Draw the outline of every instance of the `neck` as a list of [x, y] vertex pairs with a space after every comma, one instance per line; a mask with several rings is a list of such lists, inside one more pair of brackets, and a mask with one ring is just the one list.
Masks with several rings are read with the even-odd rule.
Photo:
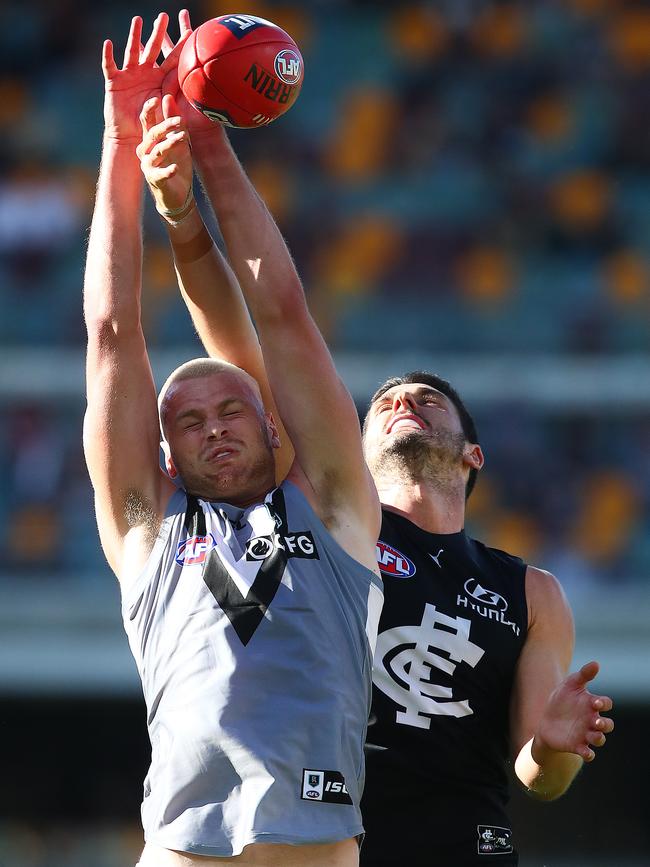
[[264, 502], [266, 497], [276, 486], [272, 480], [268, 484], [251, 489], [232, 493], [225, 487], [220, 490], [200, 484], [194, 484], [182, 480], [182, 485], [187, 493], [209, 502], [219, 502], [244, 510], [251, 506]]
[[442, 488], [420, 480], [408, 481], [402, 480], [398, 481], [380, 477], [375, 480], [381, 503], [385, 508], [402, 515], [427, 532], [439, 534], [448, 534], [460, 532], [464, 528], [465, 512], [465, 494], [464, 487], [454, 488]]

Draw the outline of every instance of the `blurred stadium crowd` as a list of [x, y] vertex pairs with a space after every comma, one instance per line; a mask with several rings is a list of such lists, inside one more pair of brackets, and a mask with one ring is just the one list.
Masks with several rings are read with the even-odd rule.
[[[298, 104], [284, 119], [260, 132], [235, 132], [231, 138], [288, 239], [320, 324], [334, 350], [525, 354], [530, 352], [605, 356], [647, 352], [650, 340], [650, 9], [647, 4], [608, 0], [537, 0], [525, 3], [466, 0], [389, 4], [319, 0], [289, 6], [272, 2], [189, 3], [195, 24], [226, 11], [260, 14], [286, 27], [304, 51], [307, 78]], [[0, 13], [0, 346], [51, 348], [53, 365], [59, 350], [84, 346], [81, 300], [82, 270], [101, 139], [100, 40], [113, 37], [119, 57], [131, 14], [142, 12], [148, 24], [159, 7], [147, 2], [86, 5], [77, 0], [4, 1]], [[501, 404], [475, 412], [489, 461], [472, 500], [472, 529], [490, 542], [554, 570], [567, 582], [640, 582], [650, 573], [650, 412], [546, 415], [531, 407]], [[106, 574], [94, 527], [91, 494], [81, 452], [82, 401], [31, 400], [3, 395], [1, 421], [0, 555], [6, 575]], [[164, 231], [149, 209], [143, 301], [146, 332], [150, 347], [188, 346], [196, 338], [179, 300]]]

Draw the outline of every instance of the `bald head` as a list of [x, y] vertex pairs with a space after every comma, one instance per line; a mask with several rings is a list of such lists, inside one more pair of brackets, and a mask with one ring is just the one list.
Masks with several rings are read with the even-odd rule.
[[161, 429], [164, 437], [170, 399], [177, 386], [184, 381], [210, 377], [224, 374], [237, 377], [248, 388], [254, 401], [259, 404], [260, 414], [264, 415], [264, 407], [258, 383], [252, 376], [242, 369], [235, 365], [219, 359], [209, 358], [196, 358], [182, 364], [171, 373], [161, 388], [158, 398], [158, 405]]

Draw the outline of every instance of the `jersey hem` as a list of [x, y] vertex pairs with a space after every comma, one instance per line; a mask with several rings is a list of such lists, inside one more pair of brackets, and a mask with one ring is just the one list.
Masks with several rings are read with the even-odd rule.
[[266, 843], [298, 846], [305, 845], [321, 845], [342, 842], [349, 839], [357, 839], [365, 834], [363, 827], [359, 825], [348, 832], [342, 832], [340, 836], [323, 838], [315, 838], [280, 834], [269, 832], [261, 832], [251, 835], [240, 847], [227, 849], [222, 846], [196, 843], [183, 843], [164, 841], [158, 838], [145, 836], [145, 842], [171, 850], [198, 855], [218, 857], [235, 857], [241, 855], [246, 846], [256, 843]]

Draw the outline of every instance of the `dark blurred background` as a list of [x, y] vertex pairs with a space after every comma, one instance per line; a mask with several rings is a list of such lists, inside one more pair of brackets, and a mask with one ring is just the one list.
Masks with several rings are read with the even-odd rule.
[[[557, 804], [535, 806], [516, 794], [513, 808], [524, 867], [650, 865], [650, 811], [645, 786], [650, 764], [643, 746], [650, 714], [650, 3], [619, 0], [450, 0], [392, 3], [305, 0], [301, 3], [190, 3], [194, 25], [223, 13], [244, 12], [269, 18], [293, 34], [305, 58], [306, 78], [298, 103], [284, 118], [260, 131], [236, 131], [230, 136], [254, 182], [274, 213], [297, 261], [311, 306], [362, 413], [373, 389], [389, 374], [425, 367], [453, 380], [476, 417], [487, 462], [470, 505], [470, 531], [557, 574], [574, 606], [578, 631], [575, 665], [597, 657], [604, 667], [597, 686], [617, 701], [617, 729], [596, 761]], [[117, 589], [99, 548], [81, 442], [84, 331], [81, 312], [83, 264], [100, 151], [102, 120], [101, 41], [110, 36], [120, 57], [131, 15], [141, 13], [150, 28], [157, 4], [5, 1], [0, 6], [0, 568], [0, 860], [4, 867], [120, 867], [134, 863], [141, 843], [137, 812], [148, 755], [143, 702], [121, 624]], [[202, 352], [178, 295], [164, 231], [148, 206], [143, 304], [146, 333], [159, 383], [172, 366]], [[176, 37], [176, 7], [167, 7]]]

